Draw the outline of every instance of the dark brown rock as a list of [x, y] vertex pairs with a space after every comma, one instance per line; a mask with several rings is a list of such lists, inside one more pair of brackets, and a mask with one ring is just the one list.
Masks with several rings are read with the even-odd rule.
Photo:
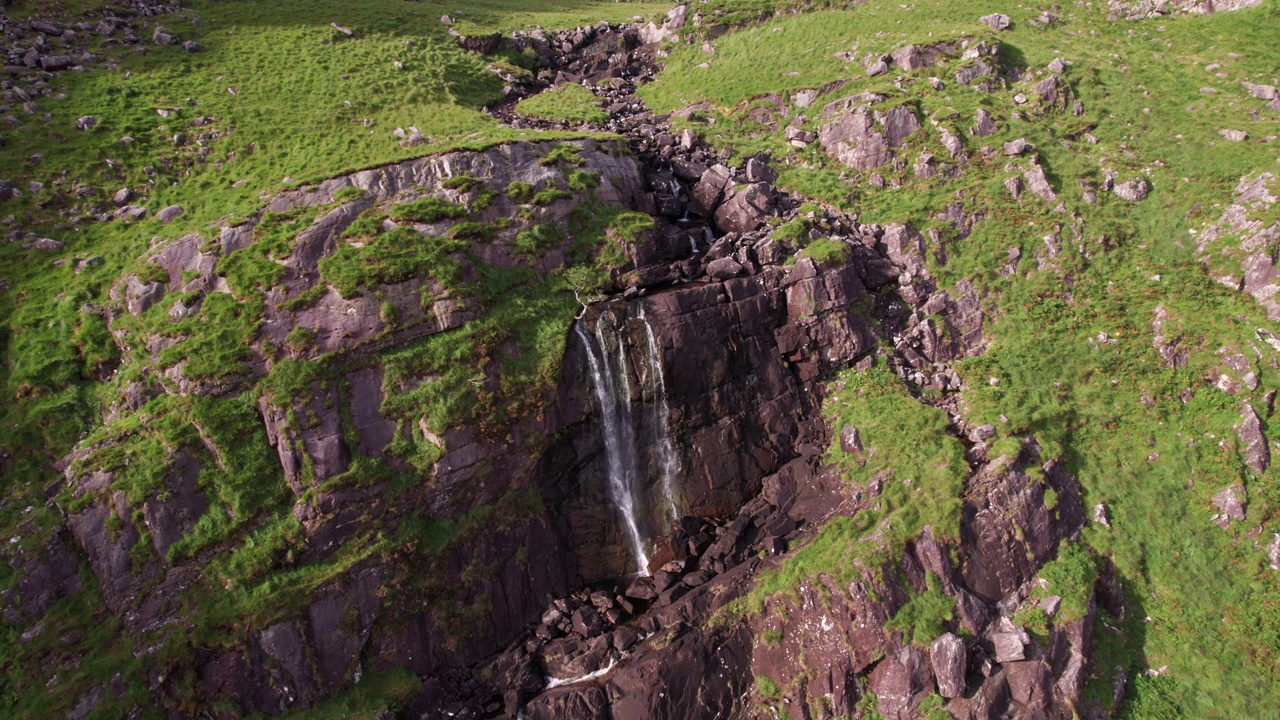
[[736, 190], [720, 205], [715, 214], [716, 225], [724, 232], [744, 233], [757, 229], [773, 211], [775, 203], [775, 194], [773, 188], [766, 183], [755, 183]]

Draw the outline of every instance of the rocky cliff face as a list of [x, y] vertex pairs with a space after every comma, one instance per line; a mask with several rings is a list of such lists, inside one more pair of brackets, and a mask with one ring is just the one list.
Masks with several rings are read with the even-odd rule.
[[[981, 302], [970, 285], [940, 292], [926, 267], [927, 238], [908, 225], [872, 226], [821, 209], [799, 217], [798, 202], [773, 188], [774, 171], [759, 157], [733, 167], [711, 149], [657, 140], [663, 120], [619, 108], [620, 126], [648, 128], [638, 160], [619, 143], [516, 143], [367, 170], [271, 198], [260, 217], [155, 247], [140, 272], [117, 282], [108, 318], [119, 346], [156, 370], [122, 385], [106, 427], [65, 459], [59, 507], [108, 604], [130, 632], [159, 644], [176, 628], [210, 623], [222, 632], [191, 648], [202, 699], [265, 714], [311, 705], [379, 670], [404, 666], [425, 681], [409, 712], [431, 717], [630, 718], [765, 717], [781, 703], [808, 717], [846, 716], [874, 703], [885, 718], [915, 718], [936, 694], [957, 717], [1070, 717], [1079, 697], [1096, 603], [1091, 583], [1074, 601], [1085, 610], [1066, 616], [1038, 588], [1037, 575], [1084, 522], [1080, 487], [1029, 440], [1019, 457], [987, 461], [981, 448], [973, 452], [961, 536], [948, 544], [926, 533], [847, 583], [826, 577], [764, 600], [764, 614], [739, 612], [756, 579], [833, 517], [852, 517], [876, 502], [879, 487], [849, 487], [822, 459], [832, 431], [823, 419], [824, 382], [838, 370], [885, 362], [915, 390], [955, 391], [959, 382], [947, 363], [983, 349]], [[584, 251], [618, 253], [604, 298], [577, 305], [566, 286], [540, 309], [558, 318], [547, 382], [510, 388], [503, 363], [536, 356], [518, 333], [464, 336], [476, 354], [429, 344], [478, 326], [503, 306], [503, 272], [555, 278], [569, 266]], [[207, 588], [200, 572], [229, 550], [211, 529], [241, 522], [266, 533], [274, 523], [296, 527], [270, 553], [288, 598], [254, 600], [213, 619], [190, 596]], [[857, 168], [888, 163], [919, 124], [904, 106], [879, 116], [848, 106], [833, 109], [822, 142]], [[636, 479], [634, 513], [623, 513], [613, 488], [603, 406], [594, 392], [587, 336], [617, 362]], [[938, 592], [956, 608], [938, 637], [910, 637], [884, 627], [915, 595]], [[569, 42], [599, 77], [636, 47], [636, 32], [607, 27]], [[52, 579], [14, 611], [28, 618], [76, 585], [61, 545], [26, 576]], [[434, 401], [455, 367], [468, 365], [464, 395], [514, 411], [438, 418]], [[156, 420], [182, 428], [164, 436], [160, 476], [137, 480], [126, 462]], [[279, 485], [254, 507], [209, 478], [238, 473], [246, 447], [266, 460], [248, 469], [250, 484]], [[839, 252], [814, 258], [770, 231], [768, 219], [800, 220]], [[397, 270], [402, 256], [361, 254], [393, 237], [408, 241], [409, 270]], [[639, 226], [592, 226], [603, 209], [640, 213]], [[627, 523], [638, 528], [649, 566], [635, 579]], [[207, 408], [233, 402], [249, 424], [229, 429]], [[1044, 633], [1032, 636], [1018, 623], [1021, 608], [1044, 609]], [[175, 679], [157, 671], [150, 690], [160, 700], [175, 695]], [[209, 371], [201, 355], [230, 346], [231, 364]], [[274, 244], [280, 224], [291, 223], [287, 248]], [[354, 252], [356, 271], [338, 262]], [[651, 451], [668, 440], [672, 456]]]

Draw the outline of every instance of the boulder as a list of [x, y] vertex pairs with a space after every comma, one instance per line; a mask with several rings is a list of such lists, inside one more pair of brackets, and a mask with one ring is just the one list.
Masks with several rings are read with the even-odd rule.
[[1277, 86], [1256, 84], [1243, 81], [1242, 86], [1252, 97], [1265, 100], [1274, 100], [1280, 97], [1280, 91], [1278, 91]]
[[707, 169], [693, 188], [693, 198], [704, 210], [709, 212], [715, 210], [731, 182], [733, 173], [729, 168], [723, 165], [717, 164]]
[[826, 150], [839, 161], [848, 166], [860, 170], [870, 170], [884, 165], [891, 161], [893, 156], [885, 135], [877, 130], [873, 115], [864, 108], [858, 108], [844, 114], [820, 128], [819, 138]]
[[1025, 659], [1025, 648], [1022, 634], [1017, 632], [998, 632], [991, 636], [996, 661], [1001, 664], [1020, 661]]
[[766, 183], [771, 184], [777, 181], [778, 173], [770, 167], [761, 159], [757, 157], [751, 157], [746, 164], [746, 174], [748, 182], [757, 183]]
[[189, 53], [194, 53], [203, 52], [204, 48], [202, 45], [194, 41], [189, 40], [182, 43], [182, 46], [185, 51]]
[[980, 107], [976, 112], [974, 125], [970, 129], [970, 134], [974, 137], [985, 137], [993, 134], [998, 131], [998, 127], [987, 112]]
[[98, 123], [98, 119], [93, 116], [83, 116], [77, 119], [76, 124], [77, 129], [85, 131], [91, 130]]
[[851, 424], [847, 424], [840, 430], [840, 443], [842, 451], [848, 454], [859, 454], [865, 451], [858, 428]]
[[892, 53], [892, 59], [894, 64], [900, 71], [907, 72], [926, 66], [926, 59], [924, 55], [918, 47], [914, 45], [908, 45]]
[[156, 213], [155, 218], [164, 224], [168, 224], [178, 217], [184, 214], [185, 210], [180, 205], [170, 205]]
[[1023, 175], [1027, 182], [1028, 191], [1050, 204], [1057, 202], [1057, 197], [1050, 184], [1042, 167], [1038, 165], [1030, 165], [1023, 170]]
[[585, 638], [596, 637], [605, 631], [605, 621], [592, 606], [582, 606], [572, 614], [572, 624], [574, 632]]
[[905, 144], [905, 140], [921, 128], [921, 123], [912, 110], [904, 105], [898, 105], [888, 111], [880, 120], [883, 126], [890, 148], [900, 148]]
[[1241, 425], [1237, 428], [1238, 437], [1245, 446], [1243, 454], [1246, 465], [1257, 474], [1262, 475], [1269, 467], [1270, 455], [1267, 439], [1262, 430], [1261, 420], [1252, 406], [1246, 403], [1243, 407]]
[[744, 270], [743, 266], [736, 260], [732, 257], [723, 257], [710, 262], [707, 266], [707, 274], [718, 280], [727, 280], [738, 276], [742, 274]]
[[746, 233], [759, 228], [773, 211], [775, 203], [775, 194], [772, 186], [766, 183], [753, 183], [737, 190], [716, 209], [715, 220], [722, 232]]
[[1149, 190], [1148, 184], [1144, 179], [1135, 177], [1128, 180], [1123, 183], [1118, 183], [1114, 185], [1113, 192], [1116, 196], [1124, 200], [1132, 202], [1142, 201], [1147, 197]]
[[965, 150], [962, 140], [945, 128], [942, 128], [940, 132], [940, 140], [942, 144], [947, 150], [951, 158], [958, 159], [965, 155]]
[[965, 678], [967, 670], [967, 660], [965, 644], [960, 638], [951, 633], [945, 633], [933, 642], [930, 647], [930, 661], [936, 680], [939, 694], [945, 698], [953, 698], [962, 696], [965, 689]]
[[55, 56], [44, 56], [39, 58], [39, 64], [42, 69], [48, 71], [56, 71], [65, 70], [73, 66], [74, 62], [69, 56], [61, 55]]
[[1023, 138], [1016, 139], [1003, 144], [1003, 153], [1007, 156], [1019, 156], [1035, 148]]
[[64, 33], [64, 31], [46, 22], [39, 20], [33, 20], [31, 23], [31, 28], [36, 31], [52, 37], [61, 37]]
[[1243, 486], [1237, 484], [1225, 488], [1215, 495], [1212, 500], [1214, 507], [1218, 509], [1219, 513], [1215, 518], [1216, 523], [1223, 529], [1227, 528], [1232, 521], [1244, 521], [1247, 498], [1247, 492]]
[[997, 31], [1007, 29], [1010, 25], [1010, 16], [996, 13], [983, 16], [978, 21]]
[[153, 43], [157, 45], [166, 46], [172, 45], [176, 43], [175, 37], [171, 34], [167, 32], [163, 26], [157, 26], [153, 32], [152, 39]]

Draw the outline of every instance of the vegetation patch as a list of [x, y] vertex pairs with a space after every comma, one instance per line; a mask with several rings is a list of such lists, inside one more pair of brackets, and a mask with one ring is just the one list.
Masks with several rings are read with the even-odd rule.
[[466, 206], [431, 196], [427, 196], [406, 204], [395, 205], [390, 210], [389, 217], [395, 221], [406, 222], [433, 223], [448, 219], [454, 219], [466, 216], [468, 212]]
[[461, 262], [453, 255], [467, 251], [468, 244], [462, 240], [420, 234], [411, 228], [402, 227], [380, 235], [370, 244], [359, 247], [344, 243], [330, 256], [321, 260], [319, 266], [322, 279], [337, 290], [344, 298], [351, 299], [359, 296], [361, 292], [374, 289], [380, 285], [400, 283], [415, 277], [428, 277], [447, 289], [457, 287]]
[[597, 96], [579, 84], [566, 83], [520, 101], [516, 107], [516, 112], [522, 115], [560, 122], [602, 126], [608, 122], [608, 116], [600, 106], [601, 102]]

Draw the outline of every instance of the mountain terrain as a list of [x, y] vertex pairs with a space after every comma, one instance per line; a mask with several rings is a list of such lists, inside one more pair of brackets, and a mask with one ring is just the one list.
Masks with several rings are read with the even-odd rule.
[[1276, 0], [1151, 0], [1019, 5], [991, 0], [694, 0], [686, 3], [583, 0], [276, 0], [16, 0], [1, 7], [0, 142], [0, 538], [0, 707], [7, 718], [89, 718], [1038, 719], [1280, 718], [1280, 503], [1271, 424], [1280, 378], [1280, 15]]

